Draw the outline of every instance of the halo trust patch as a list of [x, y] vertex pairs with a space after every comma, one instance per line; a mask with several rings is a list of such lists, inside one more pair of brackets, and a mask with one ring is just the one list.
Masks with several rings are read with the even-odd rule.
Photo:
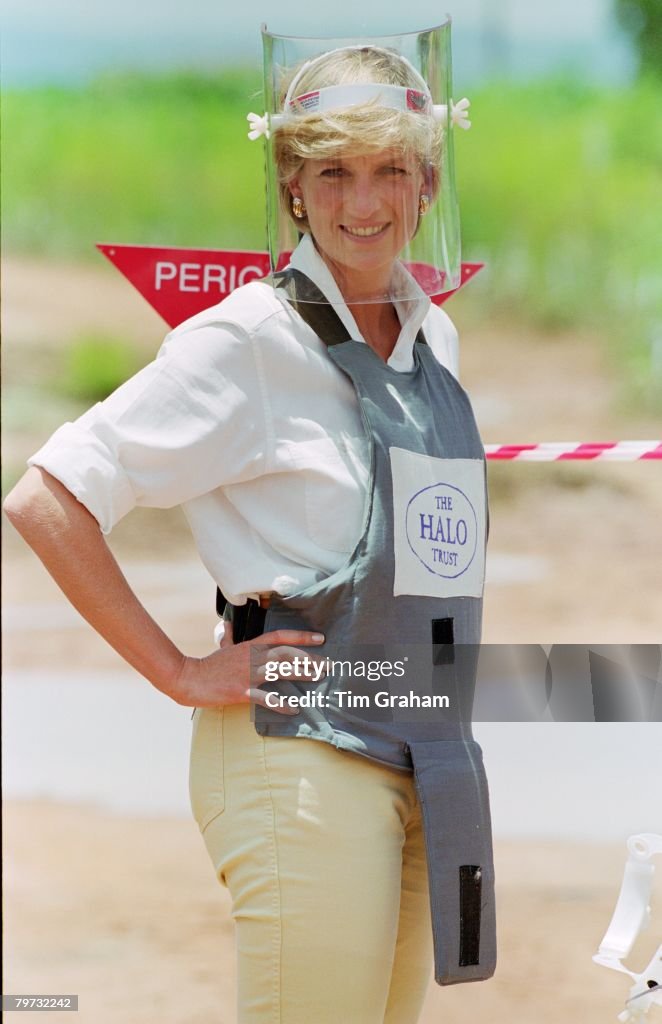
[[485, 571], [486, 503], [484, 467], [481, 459], [442, 459], [391, 447], [390, 454], [393, 486], [394, 540], [394, 595], [415, 595], [437, 597], [482, 597]]

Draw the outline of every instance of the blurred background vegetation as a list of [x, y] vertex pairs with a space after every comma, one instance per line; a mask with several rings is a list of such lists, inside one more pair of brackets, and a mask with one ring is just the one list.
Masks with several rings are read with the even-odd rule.
[[[526, 82], [492, 81], [471, 92], [474, 131], [455, 139], [465, 258], [486, 261], [488, 268], [472, 287], [471, 316], [507, 319], [543, 330], [588, 329], [596, 332], [622, 369], [629, 400], [662, 409], [662, 158], [660, 48], [662, 4], [655, 0], [617, 0], [620, 17], [640, 48], [640, 75], [627, 86], [596, 86], [565, 76]], [[264, 248], [263, 152], [246, 138], [246, 111], [260, 108], [260, 75], [237, 69], [215, 76], [187, 73], [103, 75], [84, 86], [43, 86], [7, 91], [4, 96], [3, 232], [5, 252], [89, 261], [99, 259], [93, 242], [106, 241], [230, 248]], [[70, 378], [82, 397], [81, 366], [92, 365], [89, 343], [76, 357], [78, 370]], [[119, 380], [127, 365], [126, 353], [114, 347]], [[105, 381], [113, 381], [108, 353], [99, 361]]]

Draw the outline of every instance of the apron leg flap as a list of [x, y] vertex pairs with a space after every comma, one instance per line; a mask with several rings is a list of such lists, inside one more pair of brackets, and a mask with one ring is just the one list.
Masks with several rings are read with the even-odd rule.
[[428, 867], [434, 945], [435, 981], [441, 985], [488, 979], [493, 975], [496, 964], [496, 937], [492, 841], [488, 790], [481, 749], [476, 741], [468, 739], [421, 742], [409, 742], [418, 796], [422, 808]]

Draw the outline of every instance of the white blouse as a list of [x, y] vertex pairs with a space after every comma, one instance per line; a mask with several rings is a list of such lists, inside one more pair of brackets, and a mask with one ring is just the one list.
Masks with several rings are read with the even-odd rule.
[[[254, 281], [238, 289], [220, 303], [187, 320], [168, 334], [155, 360], [75, 421], [66, 423], [27, 461], [52, 473], [93, 514], [105, 534], [135, 506], [167, 508], [182, 505], [202, 561], [226, 597], [235, 605], [272, 590], [286, 595], [338, 570], [359, 539], [369, 474], [369, 452], [353, 384], [327, 355], [326, 346], [268, 283]], [[387, 364], [400, 371], [413, 366], [413, 342], [421, 325], [434, 356], [457, 376], [458, 336], [448, 316], [421, 291], [416, 299], [395, 303], [402, 330]], [[364, 341], [327, 267], [306, 234], [292, 257], [291, 265], [307, 274], [329, 299], [353, 338]]]

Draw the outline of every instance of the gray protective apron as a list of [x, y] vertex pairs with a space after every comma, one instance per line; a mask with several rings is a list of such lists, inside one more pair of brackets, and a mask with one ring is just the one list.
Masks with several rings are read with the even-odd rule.
[[[481, 626], [487, 517], [484, 452], [468, 397], [451, 373], [439, 364], [420, 332], [414, 344], [412, 371], [395, 372], [365, 343], [352, 340], [330, 304], [304, 275], [291, 269], [274, 277], [295, 309], [327, 345], [329, 357], [353, 382], [372, 451], [369, 494], [361, 539], [342, 568], [293, 596], [272, 595], [262, 631], [284, 628], [323, 631], [326, 644], [309, 652], [337, 664], [317, 685], [287, 680], [264, 687], [278, 693], [303, 694], [315, 689], [321, 705], [302, 709], [292, 717], [255, 705], [255, 727], [261, 735], [308, 737], [404, 771], [413, 771], [424, 822], [434, 941], [435, 979], [440, 985], [485, 979], [493, 975], [496, 959], [494, 881], [488, 791], [481, 750], [471, 734], [471, 715]], [[380, 665], [387, 673], [367, 679], [359, 665]], [[446, 696], [448, 707], [415, 706], [414, 692], [425, 706]]]

